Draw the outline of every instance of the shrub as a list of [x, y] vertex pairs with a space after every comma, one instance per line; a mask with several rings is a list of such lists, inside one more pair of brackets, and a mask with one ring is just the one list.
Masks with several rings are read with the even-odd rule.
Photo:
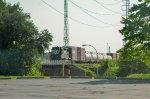
[[120, 67], [115, 66], [113, 67], [109, 67], [106, 73], [106, 76], [117, 76], [117, 75], [119, 68]]
[[119, 63], [119, 69], [118, 76], [120, 77], [124, 77], [130, 74], [134, 74], [138, 73], [136, 74], [144, 73], [144, 74], [148, 73], [149, 69], [148, 71], [148, 66], [142, 62], [137, 60], [131, 61], [122, 61], [122, 59]]
[[101, 61], [100, 65], [101, 65], [99, 69], [99, 72], [101, 76], [108, 76], [106, 77], [111, 76], [117, 76], [119, 68], [118, 64], [118, 60], [105, 60]]

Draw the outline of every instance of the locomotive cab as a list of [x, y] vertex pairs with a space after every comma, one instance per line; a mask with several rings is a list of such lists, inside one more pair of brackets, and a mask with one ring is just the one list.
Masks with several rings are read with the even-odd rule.
[[60, 60], [61, 58], [61, 54], [62, 52], [60, 47], [53, 47], [52, 49], [51, 56], [51, 60]]
[[69, 48], [65, 47], [62, 47], [61, 51], [62, 49], [61, 58], [63, 60], [70, 60], [71, 58], [69, 56]]
[[69, 60], [70, 59], [69, 54], [69, 48], [65, 47], [53, 47], [51, 53], [51, 60]]

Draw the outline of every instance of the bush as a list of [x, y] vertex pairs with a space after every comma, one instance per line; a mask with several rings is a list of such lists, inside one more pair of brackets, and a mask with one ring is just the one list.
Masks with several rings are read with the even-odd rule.
[[107, 76], [108, 77], [113, 76], [117, 76], [119, 68], [118, 64], [118, 60], [104, 60], [102, 61], [101, 61], [100, 65], [101, 65], [99, 69], [100, 76]]
[[19, 60], [20, 58], [18, 53], [20, 52], [15, 50], [9, 50], [11, 51], [7, 50], [6, 50], [4, 51], [0, 51], [0, 75], [6, 75], [4, 76], [13, 75], [11, 74], [16, 75], [17, 75], [21, 73], [21, 65], [19, 63], [21, 62]]
[[106, 72], [108, 68], [108, 60], [103, 60], [102, 62], [101, 60], [99, 71], [100, 76], [105, 76]]
[[40, 71], [41, 66], [37, 64], [33, 65], [32, 66], [29, 73], [28, 72], [27, 76], [41, 76], [42, 75]]
[[124, 77], [130, 74], [139, 74], [144, 73], [144, 74], [148, 73], [149, 70], [147, 65], [142, 62], [137, 60], [131, 61], [122, 61], [122, 59], [119, 63], [119, 67], [120, 65], [118, 75], [120, 77]]
[[116, 66], [114, 67], [109, 67], [106, 73], [106, 76], [117, 76], [117, 74], [119, 69], [120, 68]]
[[[27, 52], [30, 53], [27, 51], [26, 53], [22, 51], [18, 50], [4, 50], [6, 51], [1, 51], [0, 56], [0, 75], [10, 76], [11, 75], [21, 76], [26, 75], [36, 76], [40, 76], [42, 74], [39, 71], [41, 67], [40, 65], [40, 61], [39, 56], [37, 53], [33, 53], [32, 55], [28, 55]], [[24, 55], [26, 56], [23, 56]]]

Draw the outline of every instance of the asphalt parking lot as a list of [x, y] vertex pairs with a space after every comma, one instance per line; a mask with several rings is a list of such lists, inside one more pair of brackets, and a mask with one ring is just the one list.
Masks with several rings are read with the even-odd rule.
[[23, 79], [19, 80], [0, 80], [0, 99], [150, 99], [150, 82], [132, 80], [126, 81], [128, 80], [117, 80], [99, 79]]

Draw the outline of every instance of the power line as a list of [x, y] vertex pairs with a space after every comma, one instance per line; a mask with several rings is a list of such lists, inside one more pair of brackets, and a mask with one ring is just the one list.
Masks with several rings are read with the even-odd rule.
[[[98, 26], [87, 24], [78, 20], [75, 19], [71, 17], [67, 17], [70, 19], [74, 21], [83, 25], [89, 26], [92, 27], [97, 27], [97, 28], [101, 26]], [[51, 8], [55, 11], [62, 15], [64, 15], [64, 14], [49, 4], [43, 0], [40, 0], [49, 7]]]
[[113, 0], [119, 3], [123, 3], [121, 2], [123, 1]]
[[107, 12], [106, 14], [102, 13], [104, 14], [100, 13], [94, 12], [84, 8], [82, 8], [82, 9], [94, 14], [102, 16], [100, 15], [117, 15], [122, 13], [109, 14]]
[[83, 10], [85, 9], [83, 9], [79, 6], [70, 0], [69, 0], [71, 3], [77, 7], [82, 11], [94, 19], [102, 23], [113, 26], [119, 26], [121, 25], [116, 25], [108, 23], [105, 22], [101, 20], [90, 14], [85, 11]]
[[[87, 26], [97, 28], [108, 28], [113, 26], [102, 26], [92, 25], [85, 23], [73, 18], [68, 16], [68, 18], [77, 23]], [[41, 0], [42, 2], [55, 11], [62, 15], [64, 15], [64, 14], [49, 4], [43, 0]], [[118, 26], [119, 26], [119, 25], [118, 24]]]
[[99, 15], [114, 15], [118, 14], [116, 15], [120, 14], [122, 13], [115, 13], [111, 14], [105, 13], [107, 14], [101, 13], [93, 12], [93, 11], [86, 9], [80, 6], [80, 8], [91, 13]]
[[114, 13], [119, 13], [121, 12], [117, 12], [110, 9], [106, 7], [100, 2], [96, 0], [92, 0], [101, 6], [109, 11], [110, 11]]
[[117, 2], [113, 3], [109, 3], [111, 4], [100, 2], [101, 1], [98, 1], [104, 5], [115, 5], [123, 2], [118, 1], [114, 0]]
[[64, 14], [49, 4], [43, 0], [41, 0], [42, 2], [51, 8], [55, 11], [63, 15], [64, 15]]

